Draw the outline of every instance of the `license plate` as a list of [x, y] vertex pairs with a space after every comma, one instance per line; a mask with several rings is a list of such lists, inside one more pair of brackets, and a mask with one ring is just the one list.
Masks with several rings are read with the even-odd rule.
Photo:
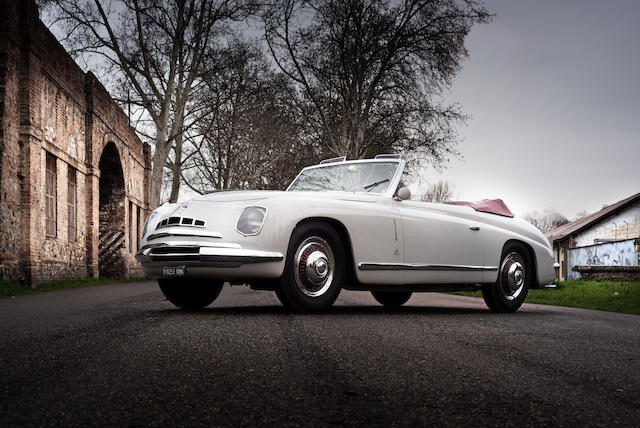
[[185, 266], [175, 266], [173, 267], [163, 267], [162, 274], [163, 276], [168, 277], [177, 277], [184, 276], [185, 274]]

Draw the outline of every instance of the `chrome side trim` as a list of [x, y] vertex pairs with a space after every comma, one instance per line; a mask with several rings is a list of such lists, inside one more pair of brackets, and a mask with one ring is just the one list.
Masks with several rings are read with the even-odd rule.
[[363, 263], [358, 263], [358, 269], [363, 271], [370, 270], [414, 270], [437, 271], [494, 271], [498, 270], [498, 266], [481, 266], [459, 265], [429, 264], [423, 264], [411, 263], [407, 264], [399, 263], [380, 263], [367, 262]]

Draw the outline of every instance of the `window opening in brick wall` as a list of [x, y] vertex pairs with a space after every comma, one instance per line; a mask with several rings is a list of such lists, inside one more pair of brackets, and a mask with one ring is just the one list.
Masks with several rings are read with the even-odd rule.
[[134, 215], [134, 211], [133, 207], [134, 207], [133, 203], [129, 200], [129, 250], [133, 253], [135, 249], [134, 248], [134, 236], [134, 232], [133, 228], [134, 222], [133, 223]]
[[77, 175], [76, 171], [73, 167], [69, 166], [68, 170], [67, 183], [68, 192], [67, 193], [68, 219], [68, 240], [71, 242], [77, 240]]
[[45, 206], [46, 236], [49, 237], [55, 238], [57, 234], [57, 188], [57, 178], [56, 157], [47, 152], [46, 157], [45, 188]]
[[137, 223], [136, 244], [136, 250], [137, 252], [140, 248], [141, 242], [141, 235], [142, 227], [143, 227], [141, 223], [141, 209], [138, 205], [137, 210], [137, 220], [136, 225]]

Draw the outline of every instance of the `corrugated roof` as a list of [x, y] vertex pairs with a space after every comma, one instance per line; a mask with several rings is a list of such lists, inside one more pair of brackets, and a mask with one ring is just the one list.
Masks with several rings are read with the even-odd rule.
[[613, 214], [634, 203], [640, 200], [640, 192], [614, 204], [608, 206], [597, 212], [561, 226], [545, 234], [546, 237], [555, 241], [559, 241], [572, 234], [588, 227], [611, 214]]

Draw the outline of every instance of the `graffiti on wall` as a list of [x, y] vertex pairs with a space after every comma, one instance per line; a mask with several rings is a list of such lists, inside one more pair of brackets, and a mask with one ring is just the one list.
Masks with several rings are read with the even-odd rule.
[[606, 243], [570, 249], [568, 254], [569, 264], [568, 275], [570, 279], [576, 279], [580, 278], [580, 274], [572, 270], [573, 266], [590, 265], [613, 266], [638, 266], [638, 254], [635, 247], [635, 239], [626, 240]]

